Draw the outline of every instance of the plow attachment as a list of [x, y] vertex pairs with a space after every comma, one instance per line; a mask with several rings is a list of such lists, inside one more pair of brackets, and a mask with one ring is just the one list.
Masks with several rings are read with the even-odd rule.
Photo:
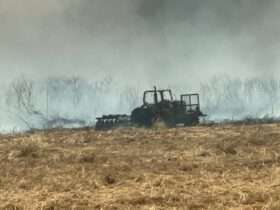
[[102, 117], [96, 118], [97, 120], [95, 128], [97, 130], [107, 130], [122, 127], [129, 127], [131, 123], [130, 118], [130, 116], [126, 115], [103, 115]]

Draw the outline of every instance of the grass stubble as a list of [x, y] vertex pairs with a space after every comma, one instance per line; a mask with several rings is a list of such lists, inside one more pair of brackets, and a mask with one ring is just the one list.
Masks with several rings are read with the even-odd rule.
[[134, 128], [103, 132], [97, 132], [93, 130], [55, 130], [47, 132], [38, 132], [33, 134], [7, 135], [0, 136], [0, 209], [26, 210], [83, 209], [226, 209], [280, 209], [280, 125], [276, 124], [268, 125], [219, 125], [207, 127], [179, 128], [169, 129], [165, 128], [143, 129]]

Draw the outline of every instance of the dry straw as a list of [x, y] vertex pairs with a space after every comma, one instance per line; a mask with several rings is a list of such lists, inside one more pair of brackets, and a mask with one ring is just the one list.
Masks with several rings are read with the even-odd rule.
[[280, 146], [280, 131], [278, 125], [237, 125], [168, 129], [163, 126], [158, 126], [152, 129], [122, 129], [105, 132], [96, 132], [92, 130], [64, 130], [14, 136], [1, 136], [0, 147], [0, 209], [36, 210], [43, 209], [176, 209], [233, 209], [237, 210], [246, 209], [280, 209], [280, 166], [279, 162]]

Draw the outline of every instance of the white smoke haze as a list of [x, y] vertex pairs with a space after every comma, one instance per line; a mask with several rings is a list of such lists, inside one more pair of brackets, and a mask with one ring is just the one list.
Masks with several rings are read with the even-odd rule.
[[[3, 87], [1, 94], [1, 127], [18, 127], [17, 118], [7, 114], [6, 93], [9, 85], [23, 75], [29, 80], [33, 80], [36, 88], [52, 78], [68, 78], [77, 77], [84, 81], [84, 86], [80, 91], [85, 95], [77, 109], [70, 102], [70, 91], [57, 97], [62, 101], [53, 100], [49, 112], [63, 117], [85, 119], [92, 115], [88, 122], [92, 121], [96, 115], [108, 113], [129, 112], [132, 105], [119, 106], [120, 101], [119, 96], [129, 88], [136, 89], [141, 98], [142, 91], [155, 85], [162, 87], [174, 87], [177, 92], [200, 92], [206, 97], [202, 87], [212, 82], [215, 76], [222, 78], [226, 75], [233, 81], [254, 79], [267, 81], [280, 79], [279, 74], [280, 24], [278, 20], [278, 15], [280, 11], [280, 2], [276, 0], [265, 1], [261, 0], [213, 0], [209, 1], [191, 0], [86, 0], [50, 0], [46, 1], [30, 0], [0, 0], [0, 81]], [[113, 78], [112, 90], [101, 97], [105, 101], [97, 101], [93, 93], [87, 93], [86, 84], [101, 81], [109, 77]], [[253, 94], [253, 106], [245, 103], [243, 116], [252, 114], [260, 111], [260, 107], [267, 107], [270, 99], [269, 92]], [[239, 106], [237, 102], [231, 104], [231, 109], [227, 104], [215, 110], [206, 108], [206, 113], [215, 117], [222, 116], [227, 117], [234, 114]], [[43, 112], [47, 100], [36, 90], [41, 97], [36, 98], [36, 107]], [[272, 113], [270, 108], [262, 108], [262, 114]], [[97, 112], [96, 106], [108, 107]], [[110, 104], [105, 106], [102, 102]], [[89, 92], [94, 89], [88, 88]]]
[[[136, 107], [142, 104], [142, 89], [135, 86], [129, 86], [123, 87], [119, 86], [117, 81], [109, 77], [94, 81], [91, 81], [76, 77], [68, 78], [62, 77], [50, 78], [46, 80], [36, 81], [29, 80], [23, 77], [21, 77], [12, 82], [9, 87], [6, 87], [5, 92], [1, 97], [1, 119], [3, 123], [0, 128], [2, 131], [18, 131], [32, 129], [39, 129], [65, 126], [69, 127], [84, 126], [93, 126], [95, 122], [95, 117], [110, 113], [129, 114]], [[227, 76], [215, 76], [206, 83], [201, 84], [198, 91], [201, 95], [202, 107], [203, 112], [209, 115], [209, 120], [217, 120], [232, 119], [237, 120], [245, 118], [280, 117], [280, 81], [273, 79], [254, 78], [248, 79], [233, 79]], [[191, 92], [193, 88], [190, 86], [178, 86], [168, 86], [173, 89], [177, 95]]]

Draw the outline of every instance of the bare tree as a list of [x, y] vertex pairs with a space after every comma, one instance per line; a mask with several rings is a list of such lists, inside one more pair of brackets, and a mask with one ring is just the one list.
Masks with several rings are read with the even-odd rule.
[[31, 116], [32, 117], [36, 117], [41, 119], [46, 120], [44, 114], [35, 107], [35, 103], [34, 82], [30, 80], [29, 80], [22, 76], [18, 79], [13, 81], [10, 85], [9, 89], [6, 93], [6, 104], [9, 108], [10, 112], [14, 115], [30, 129], [33, 129], [34, 127], [30, 121]]
[[21, 78], [16, 80], [11, 83], [7, 91], [6, 92], [6, 104], [9, 109], [8, 110], [9, 114], [15, 117], [25, 124], [30, 130], [31, 127], [29, 121], [25, 119], [22, 115], [23, 110], [29, 110], [28, 105], [26, 104], [30, 104], [31, 94], [31, 89], [32, 85]]
[[34, 109], [33, 102], [32, 104], [33, 88], [33, 82], [31, 81], [29, 81], [23, 77], [20, 78], [11, 83], [10, 88], [10, 92], [9, 90], [7, 101], [8, 103], [12, 101], [13, 99], [16, 105], [19, 110], [24, 111], [31, 114]]
[[136, 107], [140, 104], [141, 96], [141, 95], [138, 89], [134, 87], [126, 87], [122, 92], [120, 96], [120, 106], [123, 107], [127, 107], [129, 111], [130, 111]]
[[279, 91], [279, 81], [273, 79], [269, 79], [271, 80], [263, 81], [262, 87], [264, 91], [269, 99], [269, 103], [271, 110], [271, 116], [275, 115], [274, 114], [274, 107], [277, 100], [277, 95]]
[[82, 78], [76, 77], [72, 77], [70, 80], [70, 85], [72, 90], [73, 96], [73, 102], [74, 106], [76, 106], [80, 103], [82, 96], [83, 92], [82, 91], [83, 82], [84, 83], [86, 82], [81, 79]]

